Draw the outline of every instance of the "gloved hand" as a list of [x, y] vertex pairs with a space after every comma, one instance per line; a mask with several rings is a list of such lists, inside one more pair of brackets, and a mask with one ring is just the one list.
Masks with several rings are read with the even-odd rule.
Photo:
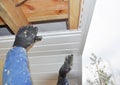
[[65, 59], [64, 63], [60, 69], [59, 72], [59, 78], [62, 79], [60, 78], [65, 78], [68, 72], [71, 70], [73, 62], [73, 54], [69, 55], [65, 58]]
[[14, 41], [13, 48], [15, 46], [19, 46], [25, 48], [25, 49], [35, 42], [36, 41], [38, 41], [42, 39], [42, 36], [37, 36], [38, 30], [38, 28], [36, 27], [34, 27], [30, 25], [28, 26], [24, 26], [20, 28], [15, 38], [15, 43]]

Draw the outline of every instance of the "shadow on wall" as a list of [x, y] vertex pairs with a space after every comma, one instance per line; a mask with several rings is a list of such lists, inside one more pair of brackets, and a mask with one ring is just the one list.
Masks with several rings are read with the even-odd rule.
[[12, 35], [13, 34], [11, 30], [10, 31], [9, 27], [5, 26], [0, 26], [0, 36], [8, 35]]
[[[59, 21], [57, 22], [50, 22], [40, 23], [42, 22], [38, 23], [33, 23], [34, 26], [38, 27], [39, 31], [40, 32], [44, 32], [57, 31], [63, 31], [67, 30], [66, 21]], [[0, 26], [0, 36], [11, 35], [13, 35], [13, 32], [8, 28], [10, 27], [4, 26]]]

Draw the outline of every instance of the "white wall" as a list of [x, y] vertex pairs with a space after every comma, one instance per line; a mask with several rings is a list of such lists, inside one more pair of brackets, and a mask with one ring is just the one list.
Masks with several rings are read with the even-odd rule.
[[[98, 57], [102, 57], [105, 60], [111, 65], [113, 72], [116, 75], [116, 72], [119, 73], [118, 77], [119, 76], [120, 76], [120, 69], [120, 38], [120, 0], [97, 0], [94, 12], [92, 19], [92, 20], [89, 31], [83, 55], [83, 68], [87, 65], [88, 65], [89, 59], [89, 58], [91, 55], [91, 53], [95, 53]], [[83, 69], [83, 83], [85, 80], [85, 70]], [[119, 84], [117, 83], [116, 85], [120, 85], [120, 82]], [[115, 76], [117, 78], [116, 80], [116, 82], [118, 78]], [[84, 83], [83, 85], [85, 85]]]

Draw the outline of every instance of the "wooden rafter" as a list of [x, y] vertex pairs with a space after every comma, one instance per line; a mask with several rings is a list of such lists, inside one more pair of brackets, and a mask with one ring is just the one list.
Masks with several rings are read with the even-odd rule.
[[13, 0], [0, 0], [0, 15], [1, 17], [5, 22], [11, 29], [14, 33], [16, 33], [20, 27], [28, 24], [27, 20], [22, 11], [20, 8], [16, 8], [13, 2], [11, 1]]

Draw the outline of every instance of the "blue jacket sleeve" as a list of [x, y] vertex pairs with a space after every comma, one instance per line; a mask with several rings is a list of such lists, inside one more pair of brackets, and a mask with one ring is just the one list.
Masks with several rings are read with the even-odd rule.
[[32, 85], [32, 83], [29, 70], [28, 64], [28, 60], [27, 56], [26, 51], [24, 48], [20, 47], [15, 47], [13, 48], [8, 52], [4, 66], [3, 71], [3, 81], [2, 79], [3, 85]]

